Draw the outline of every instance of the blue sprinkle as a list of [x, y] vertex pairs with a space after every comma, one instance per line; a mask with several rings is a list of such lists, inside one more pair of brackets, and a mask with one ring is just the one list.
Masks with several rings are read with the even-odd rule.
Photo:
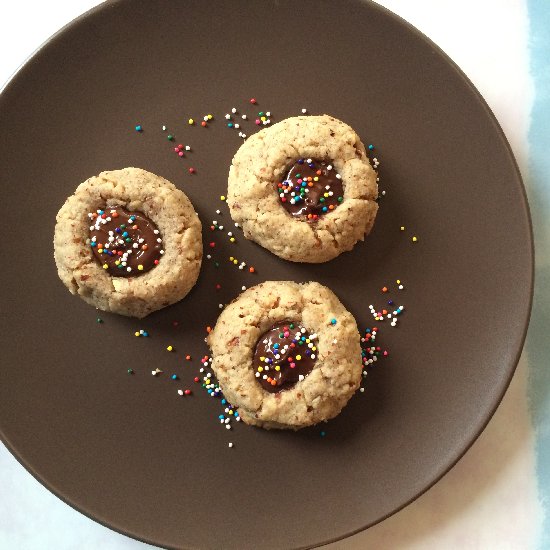
[[140, 125], [136, 125], [135, 128], [136, 131], [138, 132], [142, 132], [142, 126]]
[[124, 237], [127, 237], [128, 235], [128, 231], [127, 233], [126, 231], [122, 233], [123, 238]]
[[235, 417], [238, 417], [239, 415], [238, 411], [237, 410], [234, 414]]
[[224, 419], [224, 415], [221, 414], [217, 417], [221, 420]]
[[280, 348], [279, 347], [279, 344], [277, 343], [275, 343], [273, 347], [276, 349]]
[[315, 164], [314, 166], [314, 163], [310, 163], [309, 166], [310, 168], [314, 168]]
[[142, 334], [143, 337], [148, 337], [149, 335], [147, 331], [144, 331]]
[[89, 244], [93, 247], [97, 246], [96, 245], [96, 242], [93, 241]]
[[301, 165], [305, 162], [304, 161], [303, 159], [300, 159], [296, 162], [299, 162], [297, 163]]
[[330, 321], [332, 325], [336, 325], [337, 321], [334, 317], [333, 319], [330, 320], [332, 321]]
[[321, 437], [325, 437], [326, 433], [325, 431], [321, 431], [320, 434]]
[[103, 210], [99, 210], [98, 213], [99, 215], [103, 215], [104, 213], [104, 211]]
[[374, 150], [375, 146], [374, 148], [374, 145], [370, 144], [369, 143], [368, 148], [370, 151]]
[[116, 231], [114, 232], [121, 233], [121, 229], [117, 227], [115, 230]]
[[393, 303], [393, 300], [389, 300], [388, 303], [389, 305], [393, 305], [394, 301]]
[[212, 393], [212, 389], [208, 389], [207, 391], [209, 395], [210, 394]]
[[221, 402], [221, 404], [226, 404], [226, 399], [222, 399]]
[[172, 380], [177, 380], [177, 378], [178, 378], [176, 374], [174, 374], [171, 376]]
[[226, 125], [230, 128], [234, 127], [233, 126], [233, 122], [232, 124], [231, 122]]
[[328, 209], [326, 206], [322, 208], [323, 213], [324, 212], [327, 212], [328, 210]]

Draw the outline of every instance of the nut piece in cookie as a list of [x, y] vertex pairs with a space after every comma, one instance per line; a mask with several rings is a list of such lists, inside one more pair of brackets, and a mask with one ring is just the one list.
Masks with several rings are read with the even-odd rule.
[[297, 429], [331, 419], [339, 413], [359, 386], [362, 372], [360, 338], [354, 318], [329, 289], [315, 282], [300, 284], [292, 282], [268, 281], [248, 289], [236, 298], [220, 315], [214, 329], [207, 338], [212, 352], [212, 366], [224, 395], [238, 410], [243, 422], [264, 428]]
[[154, 311], [181, 300], [193, 287], [199, 274], [202, 258], [201, 223], [191, 203], [185, 194], [165, 179], [139, 168], [128, 168], [102, 173], [85, 181], [66, 201], [57, 215], [54, 239], [54, 256], [60, 278], [70, 291], [101, 310], [141, 318]]
[[251, 136], [238, 150], [233, 160], [228, 179], [228, 204], [232, 218], [242, 226], [245, 236], [261, 245], [280, 257], [291, 261], [315, 263], [325, 262], [352, 248], [369, 233], [374, 223], [378, 207], [376, 200], [378, 195], [375, 170], [371, 167], [364, 145], [353, 129], [346, 124], [328, 115], [318, 116], [301, 116], [286, 119]]

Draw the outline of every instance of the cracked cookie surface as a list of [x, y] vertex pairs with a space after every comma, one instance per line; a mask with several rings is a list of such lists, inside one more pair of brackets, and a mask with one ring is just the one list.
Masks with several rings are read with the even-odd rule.
[[[139, 168], [126, 168], [121, 170], [106, 171], [83, 182], [66, 201], [57, 214], [54, 238], [54, 256], [60, 278], [71, 293], [79, 296], [88, 303], [102, 310], [139, 318], [178, 301], [188, 294], [198, 278], [203, 254], [200, 221], [188, 197], [168, 180]], [[89, 213], [118, 208], [141, 213], [155, 224], [162, 236], [162, 257], [150, 271], [135, 276], [113, 277], [92, 254]]]
[[[362, 372], [361, 363], [360, 337], [355, 320], [331, 290], [315, 282], [300, 284], [288, 281], [267, 281], [244, 291], [222, 311], [213, 330], [207, 339], [212, 352], [212, 368], [227, 399], [238, 408], [240, 416], [245, 423], [265, 428], [297, 429], [327, 420], [337, 415], [359, 387]], [[267, 392], [256, 378], [253, 362], [254, 351], [259, 340], [272, 326], [291, 318], [316, 336], [316, 361], [310, 373], [291, 387], [275, 393]]]
[[[242, 226], [245, 237], [256, 242], [280, 257], [291, 261], [315, 263], [325, 262], [352, 248], [369, 233], [374, 223], [378, 207], [376, 200], [378, 195], [376, 173], [369, 163], [365, 148], [359, 137], [351, 127], [334, 117], [323, 115], [319, 116], [299, 116], [286, 119], [249, 137], [236, 153], [229, 171], [227, 202], [233, 219]], [[300, 218], [291, 214], [281, 201], [277, 186], [285, 181], [290, 167], [298, 161], [304, 159], [331, 165], [341, 178], [343, 189], [343, 197], [336, 207], [318, 216]]]

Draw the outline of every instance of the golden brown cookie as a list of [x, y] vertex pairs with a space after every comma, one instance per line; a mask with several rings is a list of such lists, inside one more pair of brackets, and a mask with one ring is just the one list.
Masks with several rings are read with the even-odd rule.
[[278, 428], [297, 429], [327, 420], [337, 415], [359, 387], [362, 371], [360, 338], [354, 318], [344, 307], [332, 291], [316, 282], [301, 284], [290, 282], [268, 281], [246, 290], [224, 309], [208, 339], [212, 354], [212, 366], [224, 395], [235, 406], [244, 422], [264, 428]]
[[370, 232], [378, 210], [376, 173], [369, 163], [364, 146], [359, 137], [350, 126], [328, 115], [289, 118], [261, 131], [247, 139], [237, 152], [233, 160], [228, 179], [228, 204], [232, 218], [242, 226], [245, 236], [282, 258], [297, 262], [319, 263], [327, 261], [352, 248]]
[[164, 178], [138, 168], [125, 169], [105, 172], [84, 181], [58, 212], [54, 238], [54, 256], [60, 278], [70, 291], [101, 310], [142, 318], [152, 312], [181, 300], [195, 284], [199, 273], [202, 259], [201, 223], [191, 203], [185, 194]]

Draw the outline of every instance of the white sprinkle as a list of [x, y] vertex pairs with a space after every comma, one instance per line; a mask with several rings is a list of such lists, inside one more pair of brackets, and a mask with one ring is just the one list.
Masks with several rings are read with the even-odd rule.
[[244, 113], [242, 116], [243, 121], [244, 120], [248, 119], [247, 118], [247, 117]]
[[386, 191], [384, 189], [381, 193], [382, 196], [385, 196], [386, 195]]
[[186, 151], [190, 151], [191, 149], [191, 147], [187, 145], [186, 144], [185, 149]]
[[229, 448], [232, 448], [233, 447], [233, 443], [231, 442], [229, 442], [228, 445]]
[[164, 255], [165, 251], [164, 250], [160, 250], [160, 254], [163, 255]]
[[258, 372], [256, 372], [255, 375], [255, 377], [259, 378], [260, 377], [260, 373]]
[[222, 225], [218, 227], [220, 228], [218, 229], [223, 230], [224, 226]]
[[231, 425], [229, 424], [227, 424], [225, 425], [226, 429], [230, 430], [231, 429]]
[[229, 418], [227, 418], [223, 421], [227, 424], [229, 423], [231, 419]]
[[365, 390], [364, 387], [362, 387], [358, 390], [362, 393], [364, 393]]
[[159, 230], [157, 229], [156, 229], [152, 232], [155, 234], [159, 234]]
[[316, 355], [315, 354], [311, 354], [311, 359], [315, 359], [316, 357]]
[[242, 138], [246, 139], [246, 137], [247, 137], [245, 133], [243, 133], [242, 136]]
[[241, 288], [242, 291], [246, 290], [247, 287], [243, 285]]
[[161, 238], [157, 238], [157, 242], [160, 243], [162, 242], [162, 239]]
[[165, 132], [167, 128], [164, 124], [162, 127], [163, 132], [164, 130]]
[[232, 232], [229, 232], [227, 233], [229, 237], [232, 237], [233, 236]]
[[300, 374], [299, 377], [299, 381], [303, 381], [305, 377], [303, 377], [305, 376]]
[[336, 174], [336, 178], [339, 179], [341, 179], [341, 175], [340, 174]]
[[307, 164], [312, 163], [312, 159], [311, 158], [308, 158], [307, 160], [306, 158], [306, 162], [309, 163]]
[[207, 259], [211, 259], [211, 255], [209, 254], [205, 257], [207, 257]]
[[218, 309], [223, 309], [223, 304], [220, 303], [218, 307], [220, 308]]
[[230, 114], [226, 114], [225, 117], [225, 119], [229, 120], [231, 117], [231, 115]]
[[184, 391], [182, 389], [178, 389], [177, 392], [180, 396], [184, 395]]
[[131, 267], [127, 267], [127, 272], [131, 272], [132, 270], [132, 268]]
[[234, 126], [237, 130], [238, 129], [240, 128], [240, 125], [237, 123], [235, 123]]
[[307, 109], [306, 108], [302, 108], [301, 112], [304, 114], [307, 113]]
[[234, 106], [231, 110], [231, 111], [233, 114], [237, 113], [237, 110]]
[[236, 227], [240, 227], [238, 223], [236, 221], [235, 226]]
[[204, 115], [203, 120], [207, 122], [209, 120], [208, 117], [209, 116], [205, 116]]
[[333, 342], [333, 344], [337, 344], [337, 339], [334, 339]]
[[199, 370], [200, 373], [203, 373], [204, 372], [204, 368], [202, 366]]
[[216, 210], [216, 214], [220, 214], [222, 212], [219, 210], [220, 209]]
[[264, 114], [266, 114], [266, 117], [270, 117], [271, 115], [272, 114], [268, 111]]

